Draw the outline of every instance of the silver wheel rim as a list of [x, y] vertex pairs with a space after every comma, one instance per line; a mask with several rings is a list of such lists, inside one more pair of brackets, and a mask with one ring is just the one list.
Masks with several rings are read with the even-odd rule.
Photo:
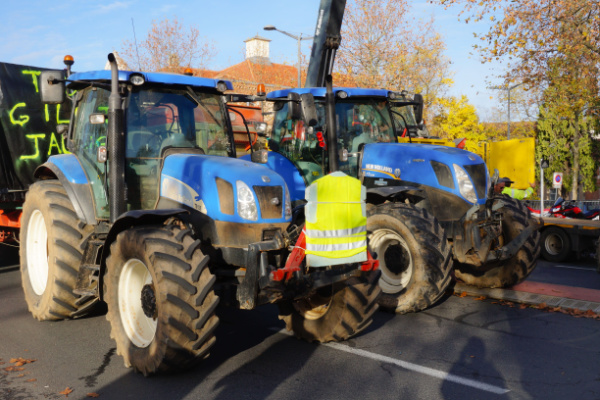
[[547, 236], [544, 242], [544, 246], [548, 254], [555, 256], [561, 253], [563, 249], [564, 245], [562, 238], [559, 235], [553, 234]]
[[41, 211], [36, 209], [31, 214], [27, 228], [26, 247], [27, 266], [29, 279], [32, 288], [36, 295], [40, 296], [44, 293], [47, 286], [49, 272], [48, 253], [48, 236], [45, 222]]
[[[378, 229], [369, 236], [369, 243], [373, 251], [377, 253], [379, 262], [379, 267], [382, 272], [382, 275], [379, 281], [379, 285], [384, 293], [392, 294], [397, 293], [408, 286], [414, 271], [414, 263], [407, 243], [399, 234], [389, 229]], [[396, 272], [390, 266], [386, 265], [385, 252], [389, 247], [395, 245], [399, 245], [408, 256], [401, 272]]]
[[118, 289], [118, 303], [122, 324], [125, 332], [130, 341], [136, 346], [142, 348], [148, 347], [154, 339], [157, 327], [157, 321], [146, 316], [142, 308], [142, 303], [141, 296], [144, 286], [153, 282], [150, 272], [144, 263], [138, 259], [130, 259], [124, 265], [119, 278]]

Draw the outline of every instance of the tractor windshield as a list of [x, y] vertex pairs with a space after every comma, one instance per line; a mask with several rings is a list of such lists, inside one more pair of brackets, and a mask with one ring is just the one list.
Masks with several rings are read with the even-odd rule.
[[126, 115], [127, 133], [127, 141], [126, 158], [159, 158], [165, 149], [174, 147], [179, 148], [194, 148], [201, 149], [205, 154], [226, 156], [230, 154], [232, 147], [229, 135], [227, 133], [226, 114], [219, 94], [196, 92], [189, 88], [185, 90], [171, 90], [158, 88], [133, 91], [129, 97]]
[[[395, 136], [390, 114], [384, 99], [353, 97], [346, 99], [336, 99], [336, 119], [338, 146], [340, 151], [348, 154], [347, 159], [340, 158], [338, 162], [341, 170], [352, 176], [357, 176], [358, 172], [357, 160], [359, 151], [363, 144], [381, 142], [395, 142]], [[288, 103], [275, 103], [276, 109], [271, 139], [269, 143], [270, 149], [283, 155], [295, 164], [308, 184], [327, 173], [327, 161], [325, 121], [325, 103], [321, 100], [315, 98], [319, 120], [317, 125], [312, 132], [304, 128], [304, 122], [288, 117]]]

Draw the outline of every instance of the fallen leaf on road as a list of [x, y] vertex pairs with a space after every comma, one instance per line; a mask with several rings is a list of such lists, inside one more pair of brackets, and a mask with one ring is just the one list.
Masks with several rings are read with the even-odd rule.
[[462, 292], [457, 296], [462, 298], [467, 296], [467, 293], [464, 291]]
[[25, 359], [21, 357], [17, 358], [11, 358], [9, 362], [15, 364], [15, 366], [22, 366], [26, 364], [32, 363], [36, 361], [38, 361], [34, 359]]
[[35, 378], [31, 378], [31, 379], [26, 380], [26, 382], [34, 382], [38, 379]]
[[65, 397], [68, 397], [69, 394], [73, 392], [73, 390], [71, 388], [67, 387], [66, 389], [58, 393], [61, 394], [65, 395]]
[[477, 300], [481, 301], [486, 299], [486, 296], [482, 296], [484, 295], [481, 296], [476, 298], [473, 300]]
[[543, 302], [539, 304], [538, 303], [537, 308], [541, 310], [546, 308], [548, 307], [546, 303]]
[[522, 303], [521, 305], [520, 303], [519, 309], [525, 309], [529, 307], [527, 304]]
[[96, 398], [99, 397], [99, 394], [94, 392], [90, 393], [88, 393], [87, 396], [88, 397]]

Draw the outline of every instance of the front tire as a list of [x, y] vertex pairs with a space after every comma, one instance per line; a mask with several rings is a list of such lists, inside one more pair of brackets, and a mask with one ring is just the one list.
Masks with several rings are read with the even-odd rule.
[[94, 229], [79, 220], [66, 191], [58, 180], [45, 180], [34, 183], [29, 190], [23, 207], [20, 254], [22, 283], [29, 311], [37, 320], [58, 320], [77, 317], [89, 313], [97, 300], [94, 296], [80, 296], [73, 293], [87, 240]]
[[379, 284], [383, 292], [379, 302], [381, 308], [400, 314], [421, 311], [431, 306], [442, 297], [451, 282], [452, 260], [451, 250], [443, 229], [439, 224], [436, 218], [425, 210], [409, 205], [397, 203], [386, 203], [368, 210], [367, 227], [370, 249], [377, 254], [382, 275]]
[[207, 268], [208, 257], [201, 252], [198, 241], [194, 241], [189, 230], [182, 230], [177, 224], [167, 226], [135, 227], [120, 233], [110, 247], [110, 254], [106, 262], [107, 270], [105, 280], [105, 300], [108, 305], [107, 319], [111, 325], [111, 337], [116, 341], [117, 353], [123, 356], [125, 365], [146, 376], [158, 372], [168, 372], [189, 368], [209, 355], [209, 351], [215, 342], [214, 332], [219, 322], [215, 312], [219, 299], [212, 290], [216, 279]]
[[381, 291], [376, 282], [380, 274], [376, 271], [372, 271], [364, 277], [356, 278], [351, 278], [344, 282], [319, 289], [305, 298], [297, 300], [279, 303], [280, 317], [285, 323], [287, 330], [292, 331], [296, 337], [311, 342], [325, 342], [346, 340], [362, 331], [371, 324], [373, 315], [378, 308], [377, 299]]
[[[455, 263], [455, 276], [467, 284], [483, 288], [510, 287], [526, 279], [536, 266], [540, 251], [540, 235], [539, 230], [534, 230], [523, 245], [514, 256], [509, 259], [485, 263], [480, 267], [475, 267], [469, 264]], [[530, 211], [519, 201], [503, 195], [501, 199], [505, 204], [503, 209], [502, 232], [503, 243], [508, 244], [533, 222], [530, 216]]]

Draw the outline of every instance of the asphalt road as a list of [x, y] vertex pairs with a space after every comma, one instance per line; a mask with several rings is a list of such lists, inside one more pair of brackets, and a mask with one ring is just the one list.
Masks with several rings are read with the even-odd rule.
[[[11, 255], [4, 248], [0, 250], [0, 322], [0, 367], [0, 399], [65, 399], [64, 390], [70, 388], [69, 399], [85, 399], [90, 392], [104, 399], [459, 399], [600, 399], [600, 320], [581, 318], [529, 308], [509, 307], [490, 300], [451, 296], [425, 312], [400, 316], [379, 312], [366, 332], [346, 342], [324, 345], [311, 344], [295, 339], [284, 332], [275, 307], [269, 305], [250, 312], [224, 308], [219, 311], [221, 322], [211, 356], [196, 368], [183, 374], [145, 378], [125, 368], [109, 335], [110, 327], [102, 313], [79, 320], [55, 322], [37, 322], [29, 314], [23, 297], [18, 268], [10, 267]], [[20, 358], [34, 361], [17, 368], [11, 359]]]

